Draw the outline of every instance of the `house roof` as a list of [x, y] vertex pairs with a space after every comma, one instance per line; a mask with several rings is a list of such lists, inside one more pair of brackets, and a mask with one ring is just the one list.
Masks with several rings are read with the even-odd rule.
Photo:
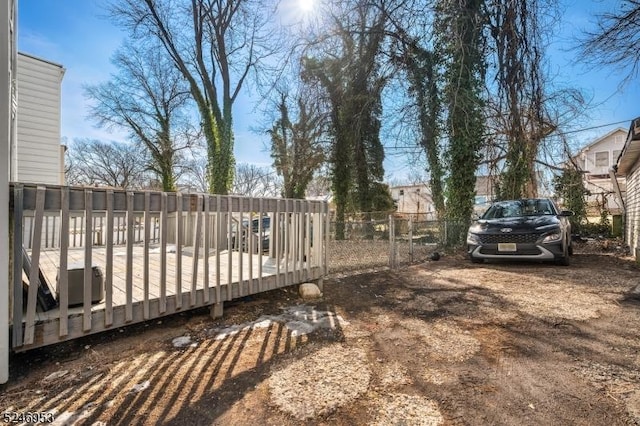
[[[475, 189], [476, 195], [486, 195], [491, 196], [493, 195], [495, 183], [497, 179], [495, 176], [476, 176]], [[429, 185], [425, 183], [418, 184], [398, 185], [390, 187], [391, 190], [408, 189], [420, 189], [425, 188], [429, 190]]]
[[582, 152], [589, 150], [602, 142], [614, 134], [618, 132], [622, 132], [626, 134], [627, 132], [628, 131], [621, 127], [617, 127], [619, 128], [614, 129], [603, 135], [597, 138], [580, 149], [580, 150], [577, 155]]
[[17, 52], [17, 55], [29, 58], [45, 63], [58, 67], [64, 72], [65, 70], [64, 66], [58, 63], [30, 54], [22, 52]]
[[624, 146], [615, 166], [614, 166], [618, 174], [624, 175], [628, 174], [633, 168], [640, 157], [640, 116], [631, 122], [630, 128]]
[[428, 187], [428, 184], [424, 183], [419, 183], [421, 184], [415, 184], [399, 185], [391, 186], [390, 188], [391, 190], [396, 189], [416, 188], [423, 188]]

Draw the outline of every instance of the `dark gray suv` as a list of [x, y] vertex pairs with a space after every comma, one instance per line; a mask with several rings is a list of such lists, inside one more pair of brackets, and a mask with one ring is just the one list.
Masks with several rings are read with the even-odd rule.
[[570, 211], [559, 211], [551, 199], [544, 198], [511, 200], [496, 202], [477, 220], [470, 226], [467, 237], [467, 251], [471, 261], [478, 263], [488, 259], [498, 259], [552, 261], [562, 265], [568, 265], [573, 251], [571, 243], [571, 227], [568, 217], [574, 214]]

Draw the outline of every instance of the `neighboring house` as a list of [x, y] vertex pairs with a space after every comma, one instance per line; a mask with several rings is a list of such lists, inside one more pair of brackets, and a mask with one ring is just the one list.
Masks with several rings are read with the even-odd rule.
[[16, 74], [17, 80], [17, 124], [16, 141], [12, 147], [11, 181], [50, 184], [64, 184], [64, 146], [60, 144], [61, 98], [61, 83], [65, 70], [62, 66], [24, 53], [18, 53]]
[[432, 199], [430, 189], [426, 184], [418, 184], [414, 185], [408, 185], [394, 186], [390, 188], [391, 196], [397, 208], [396, 213], [397, 215], [409, 217], [410, 216], [416, 221], [432, 220], [436, 219], [436, 215], [435, 206]]
[[636, 258], [636, 260], [640, 259], [640, 118], [636, 118], [632, 123], [622, 150], [622, 153], [618, 159], [615, 169], [619, 180], [625, 180], [627, 189], [624, 205], [624, 232], [625, 242], [631, 247], [631, 252]]
[[331, 215], [335, 214], [336, 207], [334, 198], [332, 193], [326, 193], [328, 194], [318, 195], [309, 195], [305, 196], [305, 200], [312, 201], [326, 201], [328, 204], [329, 211]]
[[495, 198], [495, 178], [491, 176], [477, 176], [475, 186], [474, 211], [475, 214], [480, 215], [488, 208]]
[[[616, 163], [625, 143], [627, 131], [622, 128], [618, 128], [602, 136], [583, 148], [571, 159], [583, 172], [585, 188], [591, 193], [586, 197], [587, 207], [587, 215], [593, 220], [599, 220], [601, 213], [606, 210], [613, 216], [622, 215], [622, 201], [617, 195], [609, 171]], [[626, 190], [626, 180], [622, 176], [618, 181], [623, 200]]]
[[[400, 216], [407, 216], [411, 215], [415, 220], [433, 220], [437, 219], [437, 215], [429, 186], [425, 184], [418, 184], [414, 185], [406, 185], [394, 186], [390, 188], [392, 198], [397, 208], [396, 214]], [[495, 197], [494, 192], [494, 183], [495, 179], [489, 176], [477, 176], [475, 187], [474, 213], [481, 214], [487, 209]]]

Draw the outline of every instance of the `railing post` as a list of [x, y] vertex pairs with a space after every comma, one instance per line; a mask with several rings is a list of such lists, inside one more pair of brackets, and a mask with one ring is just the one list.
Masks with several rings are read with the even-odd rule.
[[408, 223], [409, 231], [408, 229], [409, 247], [409, 251], [410, 261], [412, 264], [414, 260], [413, 241], [413, 224], [412, 217], [410, 214]]

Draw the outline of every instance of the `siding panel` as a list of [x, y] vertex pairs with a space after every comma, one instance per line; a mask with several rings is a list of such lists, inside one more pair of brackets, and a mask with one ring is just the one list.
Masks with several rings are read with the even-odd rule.
[[639, 243], [640, 221], [640, 169], [637, 168], [627, 176], [626, 218], [626, 240], [630, 247], [633, 255], [636, 253], [636, 249], [640, 247]]
[[61, 82], [64, 70], [61, 66], [23, 54], [18, 54], [17, 66], [18, 107], [17, 122], [17, 177], [19, 181], [52, 184], [62, 184], [60, 138], [60, 116]]

